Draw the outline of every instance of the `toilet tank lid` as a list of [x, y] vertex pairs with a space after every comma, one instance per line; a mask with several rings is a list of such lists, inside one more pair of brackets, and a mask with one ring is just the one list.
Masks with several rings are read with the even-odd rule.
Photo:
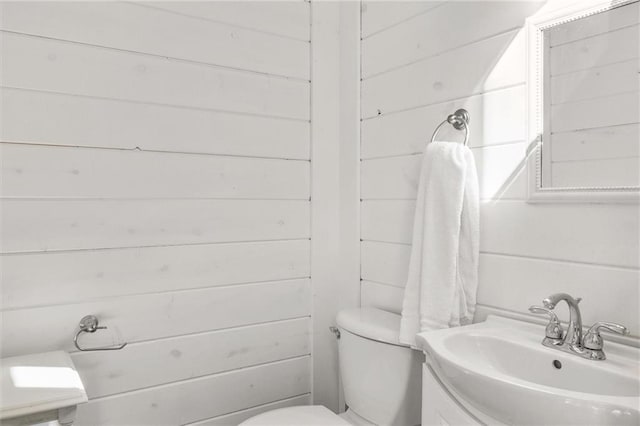
[[77, 405], [88, 401], [84, 386], [69, 354], [63, 351], [50, 352], [2, 358], [0, 362], [2, 382], [1, 380], [0, 419], [25, 416]]
[[338, 313], [336, 319], [337, 325], [341, 328], [355, 335], [389, 344], [400, 346], [407, 346], [399, 342], [400, 315], [374, 308], [368, 307], [362, 307], [343, 310]]

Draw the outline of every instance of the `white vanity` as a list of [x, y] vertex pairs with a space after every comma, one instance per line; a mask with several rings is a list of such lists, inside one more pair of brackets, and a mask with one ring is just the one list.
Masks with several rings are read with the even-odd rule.
[[423, 369], [423, 398], [422, 425], [477, 425], [481, 424], [502, 425], [516, 424], [521, 425], [562, 424], [567, 425], [638, 425], [640, 421], [640, 349], [604, 340], [605, 360], [587, 359], [572, 353], [543, 346], [542, 341], [545, 337], [545, 326], [489, 315], [485, 322], [467, 326], [423, 333], [418, 335], [419, 344], [426, 354], [426, 362]]

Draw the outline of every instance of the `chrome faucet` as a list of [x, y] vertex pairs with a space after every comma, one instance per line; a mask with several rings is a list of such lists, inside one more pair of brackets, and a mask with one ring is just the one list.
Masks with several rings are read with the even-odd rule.
[[568, 304], [569, 308], [570, 316], [568, 328], [563, 340], [563, 344], [567, 344], [571, 347], [576, 349], [582, 345], [582, 322], [580, 310], [578, 305], [581, 300], [581, 298], [574, 299], [573, 297], [565, 293], [557, 293], [548, 297], [543, 300], [543, 305], [547, 308], [553, 310], [557, 303], [564, 300]]
[[[565, 293], [556, 293], [542, 300], [544, 307], [538, 306], [532, 306], [528, 309], [533, 313], [544, 313], [550, 317], [550, 321], [545, 330], [545, 337], [542, 342], [544, 346], [575, 354], [591, 360], [605, 360], [606, 356], [603, 350], [603, 341], [598, 329], [603, 328], [624, 335], [629, 334], [627, 328], [619, 324], [603, 322], [598, 322], [591, 327], [583, 338], [581, 313], [578, 305], [582, 298], [575, 298]], [[569, 307], [570, 317], [567, 331], [563, 334], [562, 327], [553, 311], [559, 301], [565, 301]]]

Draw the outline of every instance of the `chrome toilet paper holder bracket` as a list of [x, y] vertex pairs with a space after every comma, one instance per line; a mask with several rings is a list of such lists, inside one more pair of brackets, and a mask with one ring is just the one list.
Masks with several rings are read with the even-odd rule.
[[112, 346], [89, 348], [85, 348], [81, 347], [78, 341], [79, 337], [82, 333], [93, 333], [101, 329], [107, 329], [107, 326], [99, 326], [99, 321], [97, 317], [93, 315], [87, 315], [80, 320], [79, 325], [79, 331], [75, 335], [74, 339], [73, 339], [75, 347], [80, 351], [96, 351], [119, 350], [123, 349], [127, 344], [126, 342], [118, 346]]

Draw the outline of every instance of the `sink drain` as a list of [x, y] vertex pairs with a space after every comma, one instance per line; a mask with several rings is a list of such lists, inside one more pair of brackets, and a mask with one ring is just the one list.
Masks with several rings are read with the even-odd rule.
[[561, 369], [562, 367], [562, 363], [558, 360], [554, 360], [552, 364], [553, 364], [553, 366], [557, 369]]

